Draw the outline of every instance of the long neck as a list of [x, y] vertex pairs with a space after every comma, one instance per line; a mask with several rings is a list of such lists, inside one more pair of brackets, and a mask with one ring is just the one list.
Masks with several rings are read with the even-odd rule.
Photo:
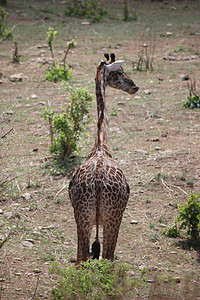
[[96, 99], [97, 103], [98, 121], [97, 140], [98, 147], [100, 148], [103, 142], [103, 144], [107, 144], [108, 136], [108, 117], [106, 104], [105, 95], [105, 73], [103, 68], [101, 71], [102, 66], [102, 62], [98, 67], [97, 69], [96, 80]]

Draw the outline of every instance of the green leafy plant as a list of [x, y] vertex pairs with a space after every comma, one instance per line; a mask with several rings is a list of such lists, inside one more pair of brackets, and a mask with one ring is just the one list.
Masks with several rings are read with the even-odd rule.
[[53, 28], [49, 28], [49, 30], [47, 33], [47, 40], [49, 49], [51, 53], [52, 59], [52, 65], [51, 63], [45, 73], [45, 80], [52, 81], [50, 82], [55, 82], [64, 80], [67, 81], [71, 79], [72, 69], [68, 64], [67, 66], [66, 60], [69, 50], [76, 46], [77, 43], [76, 43], [74, 39], [67, 43], [67, 50], [63, 52], [65, 53], [61, 64], [55, 59], [53, 47], [53, 43], [55, 39], [55, 37], [58, 32]]
[[186, 101], [183, 102], [183, 108], [190, 108], [188, 109], [200, 108], [200, 99], [199, 95], [194, 95], [190, 97], [188, 96]]
[[5, 21], [7, 17], [7, 14], [4, 9], [0, 7], [0, 38], [3, 39], [12, 39], [13, 37], [12, 33], [12, 29], [10, 29], [6, 26]]
[[50, 133], [51, 144], [50, 148], [50, 152], [55, 154], [59, 159], [63, 160], [71, 155], [74, 151], [79, 151], [78, 142], [82, 133], [86, 131], [86, 125], [90, 122], [91, 118], [88, 111], [88, 108], [91, 107], [93, 99], [93, 95], [89, 94], [88, 90], [84, 88], [80, 87], [79, 88], [71, 90], [69, 99], [63, 113], [59, 113], [57, 114], [52, 111], [45, 108], [45, 112], [43, 113], [41, 117], [48, 121], [49, 125]]
[[106, 14], [107, 16], [108, 12], [108, 11], [104, 9], [101, 8], [97, 0], [89, 0], [73, 1], [72, 5], [71, 3], [70, 5], [68, 0], [66, 0], [67, 4], [67, 9], [66, 9], [64, 14], [68, 16], [81, 17], [92, 19], [96, 21], [99, 21], [103, 19]]
[[181, 226], [180, 224], [180, 229], [185, 228], [187, 228], [187, 234], [192, 236], [190, 237], [194, 238], [198, 238], [199, 237], [200, 223], [200, 194], [197, 194], [194, 192], [190, 194], [190, 195], [187, 202], [182, 205], [178, 204], [179, 215], [176, 219], [176, 222], [182, 222]]
[[183, 102], [183, 108], [190, 108], [188, 109], [200, 108], [200, 98], [196, 91], [196, 81], [191, 79], [187, 82], [188, 92], [189, 90], [189, 96], [186, 98], [188, 99]]
[[52, 296], [53, 300], [62, 299], [91, 299], [95, 300], [100, 299], [120, 299], [128, 297], [129, 292], [134, 290], [134, 288], [138, 286], [140, 282], [132, 280], [128, 276], [128, 270], [130, 266], [126, 264], [118, 263], [114, 263], [108, 260], [101, 259], [103, 260], [91, 260], [93, 261], [82, 262], [78, 269], [74, 266], [70, 266], [65, 269], [58, 268], [58, 264], [54, 263], [50, 271], [55, 274], [59, 276], [59, 282], [56, 288], [52, 288]]

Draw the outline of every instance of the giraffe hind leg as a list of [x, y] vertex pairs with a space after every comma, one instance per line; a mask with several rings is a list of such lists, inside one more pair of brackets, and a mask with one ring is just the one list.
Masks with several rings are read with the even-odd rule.
[[103, 228], [103, 249], [102, 258], [111, 260], [112, 262], [114, 259], [114, 253], [116, 246], [118, 236], [119, 228], [121, 221], [119, 224], [115, 224], [115, 226], [112, 225], [114, 224], [106, 224]]
[[78, 241], [77, 258], [76, 264], [78, 264], [82, 261], [87, 261], [90, 257], [90, 238], [93, 224], [91, 223], [89, 226], [83, 223], [81, 225], [77, 226]]

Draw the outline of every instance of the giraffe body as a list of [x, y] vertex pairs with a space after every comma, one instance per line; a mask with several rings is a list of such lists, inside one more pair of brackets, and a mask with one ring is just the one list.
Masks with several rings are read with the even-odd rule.
[[[114, 64], [114, 69], [110, 66], [113, 62], [108, 65], [110, 69], [105, 68], [106, 64], [102, 61], [97, 69], [96, 86], [96, 91], [98, 118], [98, 130], [94, 146], [85, 161], [74, 173], [70, 182], [69, 189], [69, 194], [72, 205], [74, 209], [74, 214], [77, 226], [78, 243], [77, 258], [77, 264], [90, 258], [90, 238], [93, 225], [96, 225], [97, 234], [96, 235], [96, 240], [92, 247], [96, 252], [92, 258], [99, 258], [100, 245], [98, 235], [99, 224], [103, 226], [103, 248], [102, 257], [108, 259], [114, 260], [114, 253], [117, 241], [119, 229], [122, 219], [124, 210], [125, 210], [130, 193], [129, 186], [123, 173], [117, 166], [110, 153], [107, 146], [107, 138], [108, 122], [105, 98], [105, 85], [109, 85], [116, 88], [125, 89], [123, 82], [115, 82], [121, 75], [125, 76], [131, 88], [127, 90], [132, 94], [135, 87], [135, 92], [139, 89], [130, 78], [126, 77], [121, 66], [120, 62]], [[116, 72], [120, 73], [117, 76]]]

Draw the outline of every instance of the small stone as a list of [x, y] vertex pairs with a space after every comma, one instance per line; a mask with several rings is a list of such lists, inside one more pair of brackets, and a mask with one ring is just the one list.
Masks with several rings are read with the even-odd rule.
[[38, 99], [38, 98], [35, 94], [30, 97], [33, 99]]
[[0, 214], [3, 214], [3, 210], [1, 208], [0, 210]]
[[138, 221], [136, 220], [131, 220], [131, 222], [129, 223], [134, 224], [138, 224]]
[[15, 74], [10, 76], [10, 81], [13, 82], [22, 82], [23, 74], [21, 73], [17, 74]]
[[136, 95], [134, 98], [139, 100], [140, 98], [141, 100], [141, 96]]
[[189, 74], [188, 74], [184, 76], [183, 75], [182, 80], [188, 81], [190, 78]]
[[31, 197], [30, 193], [26, 193], [21, 196], [27, 200], [29, 200]]
[[33, 243], [28, 241], [23, 241], [22, 244], [24, 247], [31, 248], [33, 247]]
[[158, 77], [159, 82], [160, 81], [164, 81], [164, 79], [160, 77]]
[[85, 21], [80, 24], [84, 25], [90, 25], [90, 22], [86, 21]]
[[166, 32], [166, 34], [168, 37], [173, 35], [173, 33], [171, 32]]
[[151, 94], [150, 90], [146, 89], [145, 91], [144, 89], [144, 93], [148, 95]]
[[3, 82], [4, 81], [0, 80], [0, 84], [3, 84]]
[[23, 275], [22, 274], [22, 273], [17, 272], [19, 273], [14, 273], [14, 275], [19, 276]]
[[126, 104], [123, 102], [118, 102], [117, 104], [121, 106], [124, 106]]
[[33, 272], [37, 274], [41, 273], [41, 270], [39, 269], [34, 269]]

